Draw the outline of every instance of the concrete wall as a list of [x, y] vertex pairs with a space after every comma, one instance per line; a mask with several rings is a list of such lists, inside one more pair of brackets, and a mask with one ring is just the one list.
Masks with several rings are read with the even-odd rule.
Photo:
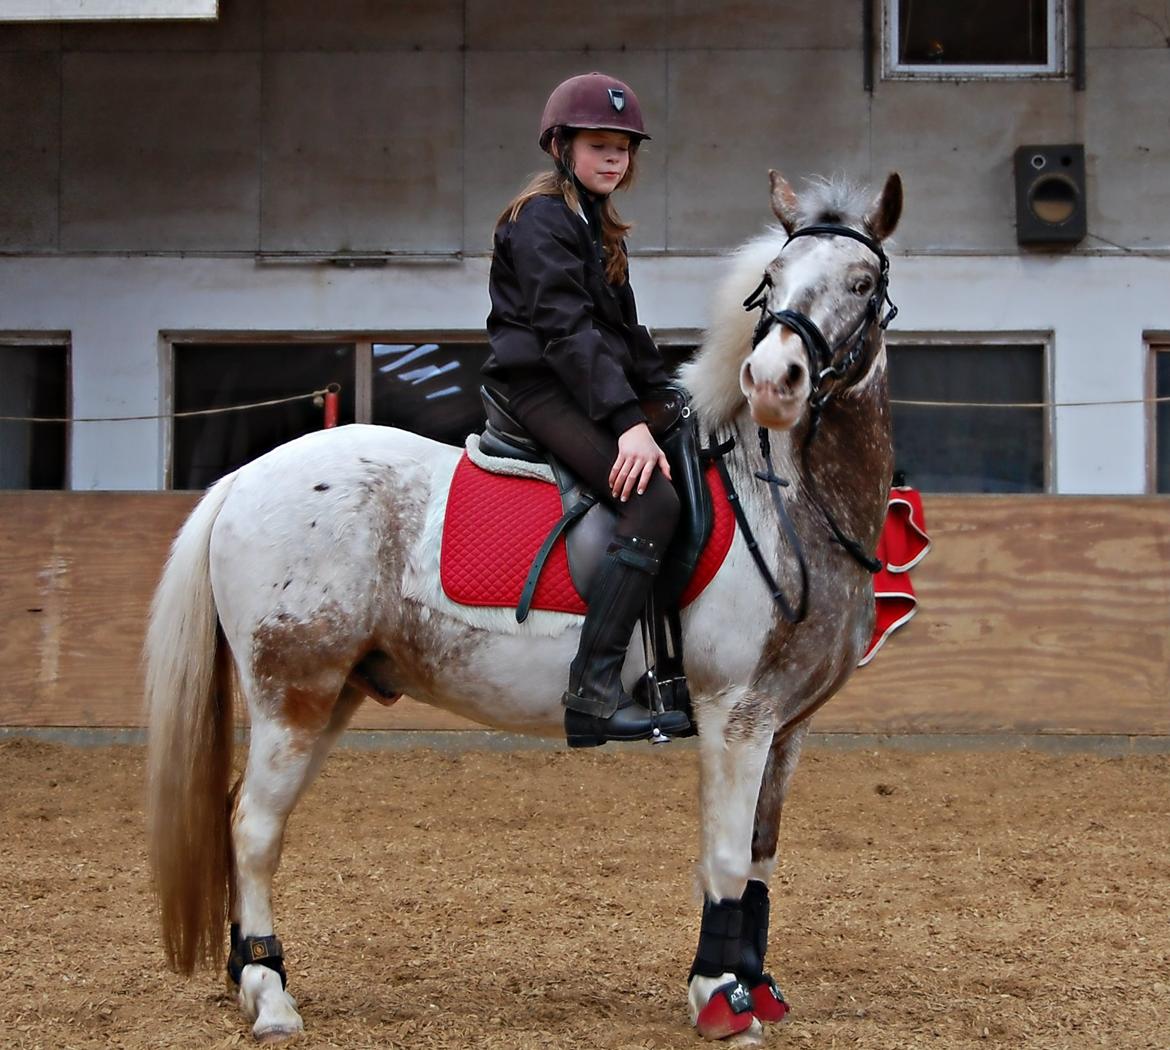
[[634, 0], [596, 5], [587, 18], [572, 0], [440, 0], [373, 5], [355, 0], [321, 5], [305, 0], [224, 0], [219, 24], [0, 27], [0, 245], [10, 250], [87, 251], [483, 250], [497, 209], [542, 157], [532, 141], [543, 97], [564, 75], [596, 68], [610, 70], [637, 86], [655, 137], [644, 153], [644, 181], [627, 206], [639, 223], [634, 248], [690, 251], [726, 248], [754, 229], [765, 213], [760, 181], [769, 165], [795, 176], [839, 170], [876, 182], [892, 167], [904, 174], [913, 202], [899, 241], [904, 249], [1015, 250], [1011, 156], [1020, 143], [1084, 141], [1088, 153], [1092, 232], [1127, 245], [1170, 247], [1170, 131], [1163, 102], [1170, 93], [1170, 24], [1162, 0], [1102, 0], [1088, 5], [1088, 91], [1078, 95], [1069, 80], [983, 83], [880, 82], [871, 97], [862, 88], [861, 5], [855, 0], [737, 0]]
[[[1051, 341], [1053, 394], [1062, 400], [1143, 396], [1146, 332], [1170, 332], [1163, 253], [1170, 253], [1170, 49], [1157, 26], [1168, 17], [1161, 0], [1089, 3], [1087, 92], [1075, 93], [1071, 81], [976, 83], [879, 82], [871, 96], [862, 89], [861, 5], [854, 0], [630, 0], [583, 9], [565, 0], [503, 4], [489, 0], [399, 0], [395, 3], [223, 0], [218, 24], [0, 27], [0, 252], [0, 331], [68, 330], [73, 346], [73, 410], [78, 417], [149, 413], [168, 408], [162, 333], [175, 329], [217, 331], [483, 329], [486, 252], [496, 211], [543, 158], [532, 140], [545, 93], [565, 75], [601, 67], [634, 83], [655, 136], [640, 158], [643, 178], [623, 207], [635, 222], [635, 279], [645, 319], [661, 329], [701, 326], [717, 253], [768, 222], [766, 169], [774, 166], [792, 176], [837, 170], [875, 182], [897, 167], [909, 193], [894, 266], [903, 329], [918, 332], [1017, 331]], [[1078, 250], [1055, 258], [1020, 253], [1015, 245], [1011, 156], [1018, 143], [1084, 141], [1087, 152], [1091, 235]], [[1055, 487], [1062, 492], [1138, 492], [1145, 487], [1145, 415], [1140, 405], [1058, 412], [1053, 446]], [[76, 425], [71, 469], [74, 488], [153, 488], [162, 484], [164, 451], [158, 423]], [[329, 253], [378, 251], [465, 256], [450, 262], [347, 273], [324, 267], [256, 265], [256, 253]], [[1152, 258], [1120, 252], [1107, 242], [1139, 248]]]

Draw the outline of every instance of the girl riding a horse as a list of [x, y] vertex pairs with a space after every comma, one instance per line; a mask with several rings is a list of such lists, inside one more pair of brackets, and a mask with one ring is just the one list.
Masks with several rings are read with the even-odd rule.
[[649, 738], [656, 728], [667, 735], [689, 729], [688, 717], [679, 710], [653, 714], [623, 691], [621, 673], [631, 636], [675, 529], [680, 510], [666, 458], [651, 434], [638, 400], [652, 388], [671, 382], [658, 349], [638, 321], [623, 237], [630, 227], [617, 216], [610, 194], [633, 183], [637, 147], [647, 138], [637, 95], [621, 81], [597, 72], [570, 78], [553, 90], [543, 112], [539, 143], [554, 160], [554, 170], [536, 176], [501, 214], [495, 233], [489, 286], [492, 308], [487, 324], [491, 347], [484, 374], [507, 395], [512, 412], [528, 431], [613, 508], [618, 518], [616, 533], [588, 596], [589, 606], [563, 698], [565, 731], [570, 747]]

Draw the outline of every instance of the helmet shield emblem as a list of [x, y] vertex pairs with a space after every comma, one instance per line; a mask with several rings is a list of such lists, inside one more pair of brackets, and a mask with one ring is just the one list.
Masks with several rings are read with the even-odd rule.
[[609, 88], [608, 93], [611, 104], [616, 111], [620, 112], [624, 110], [626, 103], [624, 90], [617, 88]]

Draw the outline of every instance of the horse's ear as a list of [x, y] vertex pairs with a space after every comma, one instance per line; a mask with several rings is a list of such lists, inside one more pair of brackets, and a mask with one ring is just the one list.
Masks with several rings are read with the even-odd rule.
[[903, 204], [903, 190], [900, 175], [891, 171], [880, 194], [875, 200], [870, 212], [866, 217], [865, 224], [879, 241], [887, 238], [894, 232], [901, 215]]
[[796, 194], [788, 182], [777, 171], [769, 169], [769, 174], [771, 189], [771, 200], [772, 210], [790, 236], [797, 227], [797, 216], [798, 204]]

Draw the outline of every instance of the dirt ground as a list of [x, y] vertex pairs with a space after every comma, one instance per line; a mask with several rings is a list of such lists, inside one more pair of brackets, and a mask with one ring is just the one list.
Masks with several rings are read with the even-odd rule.
[[[696, 755], [678, 747], [668, 753], [338, 752], [293, 818], [277, 887], [278, 927], [308, 1031], [297, 1047], [674, 1048], [700, 1045], [685, 1015], [685, 978], [698, 929], [694, 886]], [[766, 1046], [806, 1047], [1170, 1048], [1170, 757], [1107, 758], [1006, 753], [806, 752], [788, 805], [773, 895], [770, 965], [795, 1008], [790, 1022], [767, 1034]], [[15, 739], [0, 744], [0, 1047], [225, 1047], [249, 1044], [250, 1035], [218, 973], [184, 980], [165, 972], [154, 926], [144, 853], [140, 748], [77, 749]]]

